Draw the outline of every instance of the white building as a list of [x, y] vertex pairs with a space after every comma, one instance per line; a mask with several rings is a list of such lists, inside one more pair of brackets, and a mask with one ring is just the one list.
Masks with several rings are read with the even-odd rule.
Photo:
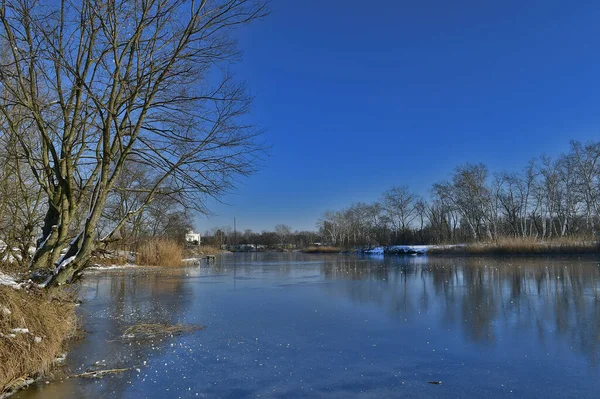
[[186, 244], [191, 245], [200, 245], [201, 243], [201, 236], [199, 233], [195, 233], [193, 232], [195, 231], [191, 230], [186, 233], [185, 238]]

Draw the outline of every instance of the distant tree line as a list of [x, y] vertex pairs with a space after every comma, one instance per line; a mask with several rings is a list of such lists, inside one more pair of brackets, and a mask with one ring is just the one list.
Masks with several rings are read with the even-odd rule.
[[484, 164], [464, 164], [455, 169], [450, 179], [435, 183], [427, 200], [414, 193], [406, 186], [394, 187], [383, 193], [380, 199], [373, 203], [356, 203], [342, 210], [326, 212], [317, 224], [320, 235], [325, 242], [341, 247], [403, 244], [455, 243], [489, 241], [505, 237], [533, 238], [546, 240], [569, 236], [596, 238], [600, 227], [600, 142], [583, 143], [571, 141], [569, 152], [554, 158], [543, 156], [532, 160], [519, 172], [502, 172], [491, 175]]
[[210, 230], [205, 232], [202, 238], [202, 244], [219, 247], [223, 245], [231, 246], [240, 245], [250, 245], [248, 244], [263, 246], [267, 249], [285, 249], [304, 248], [308, 246], [320, 243], [321, 237], [319, 233], [314, 231], [293, 231], [290, 226], [283, 224], [277, 224], [273, 231], [264, 230], [260, 232], [255, 232], [249, 228], [242, 231], [234, 231], [230, 226], [220, 227], [215, 227]]

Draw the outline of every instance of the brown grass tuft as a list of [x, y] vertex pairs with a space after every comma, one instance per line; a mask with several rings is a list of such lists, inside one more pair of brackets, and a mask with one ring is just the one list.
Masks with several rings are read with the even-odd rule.
[[142, 245], [139, 249], [136, 256], [136, 262], [138, 265], [159, 266], [172, 267], [181, 266], [183, 257], [183, 247], [176, 242], [166, 238], [157, 238], [149, 241]]
[[[0, 285], [0, 343], [0, 394], [10, 391], [12, 387], [16, 387], [28, 377], [34, 377], [42, 375], [50, 369], [56, 358], [65, 351], [67, 340], [74, 335], [76, 327], [76, 320], [73, 301], [66, 301], [56, 296], [45, 293], [28, 291], [23, 289], [17, 290]], [[15, 332], [14, 329], [26, 329], [30, 332]]]
[[338, 253], [342, 252], [342, 249], [338, 247], [324, 246], [310, 246], [303, 249], [302, 252], [307, 253]]
[[594, 240], [584, 238], [570, 237], [565, 237], [542, 241], [532, 237], [525, 238], [501, 238], [493, 242], [483, 243], [473, 243], [462, 246], [443, 248], [435, 248], [427, 252], [433, 254], [454, 254], [477, 255], [560, 255], [600, 253], [600, 248], [599, 243]]
[[128, 327], [123, 334], [123, 338], [138, 339], [148, 339], [165, 336], [174, 335], [179, 335], [187, 332], [191, 332], [204, 329], [204, 327], [199, 325], [181, 325], [183, 324], [170, 325], [158, 323], [141, 323]]

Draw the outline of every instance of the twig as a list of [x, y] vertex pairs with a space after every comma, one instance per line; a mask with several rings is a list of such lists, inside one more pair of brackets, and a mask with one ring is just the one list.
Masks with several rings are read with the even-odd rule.
[[119, 369], [110, 369], [104, 370], [90, 371], [75, 375], [71, 376], [73, 377], [92, 378], [98, 378], [108, 374], [112, 374], [119, 373], [131, 370], [133, 368], [123, 368]]

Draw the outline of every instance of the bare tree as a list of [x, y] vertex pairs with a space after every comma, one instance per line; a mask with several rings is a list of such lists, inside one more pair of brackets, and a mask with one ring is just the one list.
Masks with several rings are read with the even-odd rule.
[[283, 246], [287, 245], [288, 241], [289, 238], [292, 233], [292, 230], [290, 226], [283, 224], [279, 224], [275, 226], [275, 232], [280, 243]]
[[[7, 123], [9, 133], [17, 138], [28, 164], [45, 195], [48, 207], [37, 249], [31, 265], [33, 278], [43, 278], [49, 286], [70, 282], [86, 266], [96, 242], [108, 240], [131, 218], [143, 210], [158, 194], [176, 197], [194, 204], [197, 210], [204, 211], [205, 196], [218, 197], [231, 187], [234, 176], [252, 173], [260, 147], [255, 139], [259, 132], [243, 118], [251, 101], [243, 85], [235, 84], [225, 66], [239, 55], [230, 33], [234, 27], [265, 15], [265, 3], [259, 0], [83, 0], [79, 2], [64, 0], [48, 3], [32, 0], [2, 1], [0, 7], [0, 41], [10, 50], [0, 66], [1, 93], [0, 110]], [[103, 237], [97, 237], [96, 229], [110, 194], [114, 189], [127, 162], [149, 165], [156, 174], [149, 185], [135, 188], [144, 195], [139, 207], [130, 211]], [[78, 214], [84, 215], [83, 223], [72, 233]], [[24, 131], [36, 139], [27, 141]], [[52, 270], [48, 279], [42, 271]]]
[[419, 244], [425, 244], [425, 240], [424, 231], [426, 223], [428, 220], [428, 206], [426, 201], [422, 198], [418, 198], [415, 203], [414, 208], [417, 216], [418, 224], [418, 228]]
[[4, 130], [0, 128], [0, 159], [4, 160], [0, 168], [0, 241], [4, 242], [6, 247], [1, 255], [0, 259], [6, 258], [18, 263], [21, 268], [26, 267], [30, 259], [30, 249], [34, 242], [34, 237], [43, 216], [42, 209], [42, 195], [31, 172], [24, 161], [18, 145], [12, 136], [4, 134]]
[[345, 246], [378, 244], [388, 245], [398, 240], [399, 233], [403, 232], [402, 241], [426, 243], [478, 241], [509, 237], [550, 239], [576, 235], [585, 239], [595, 239], [600, 225], [600, 142], [584, 144], [572, 141], [570, 151], [553, 159], [546, 156], [532, 159], [521, 172], [502, 172], [489, 179], [486, 166], [482, 164], [466, 164], [456, 168], [450, 180], [434, 184], [431, 193], [431, 199], [428, 203], [411, 194], [407, 187], [396, 187], [383, 193], [382, 200], [369, 204], [358, 203], [338, 211], [328, 211], [318, 223], [322, 235], [335, 245]]
[[598, 232], [600, 228], [600, 142], [590, 143], [585, 145], [579, 142], [572, 141], [571, 145], [572, 161], [574, 165], [578, 179], [579, 187], [585, 207], [586, 224], [594, 233]]
[[381, 203], [389, 219], [397, 241], [399, 237], [399, 232], [402, 236], [402, 240], [406, 240], [406, 234], [410, 225], [417, 215], [415, 208], [416, 196], [410, 192], [407, 186], [402, 186], [398, 187], [394, 187], [384, 193]]

